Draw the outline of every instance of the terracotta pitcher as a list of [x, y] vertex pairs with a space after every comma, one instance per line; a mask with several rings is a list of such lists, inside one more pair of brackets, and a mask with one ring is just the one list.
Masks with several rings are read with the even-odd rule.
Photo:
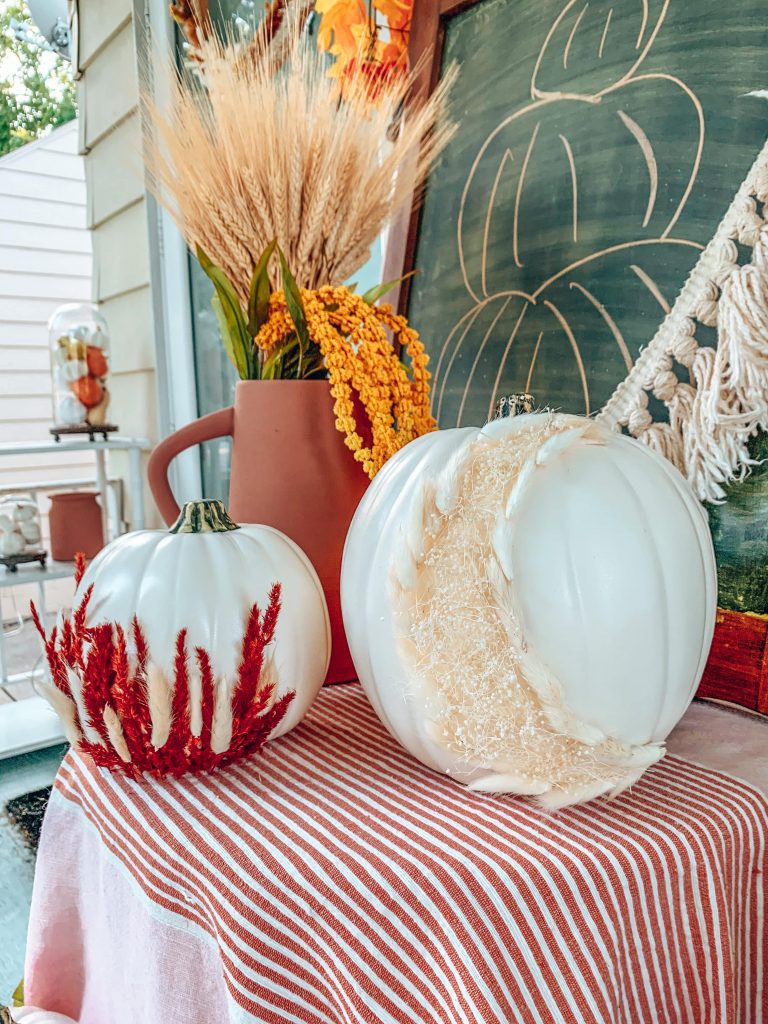
[[240, 381], [236, 386], [234, 406], [209, 414], [170, 435], [155, 448], [148, 463], [148, 481], [162, 518], [170, 525], [180, 512], [167, 478], [171, 459], [190, 446], [225, 435], [233, 437], [229, 512], [234, 521], [272, 525], [292, 538], [312, 560], [324, 588], [331, 620], [333, 650], [326, 682], [339, 682], [356, 676], [344, 635], [339, 596], [341, 556], [349, 523], [369, 480], [337, 432], [328, 381], [272, 381]]

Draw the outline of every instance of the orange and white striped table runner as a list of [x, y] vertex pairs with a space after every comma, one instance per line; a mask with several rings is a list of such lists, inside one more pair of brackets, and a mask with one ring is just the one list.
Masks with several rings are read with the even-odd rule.
[[[765, 915], [768, 802], [757, 790], [721, 774], [668, 756], [624, 796], [551, 815], [517, 798], [476, 795], [420, 766], [387, 735], [356, 684], [325, 689], [305, 722], [261, 755], [207, 777], [134, 783], [70, 754], [62, 767], [44, 830], [30, 936], [26, 994], [30, 1003], [69, 1014], [83, 1024], [235, 1022], [310, 1024], [500, 1024], [546, 1022], [570, 1024], [759, 1024], [767, 1019], [768, 930]], [[106, 948], [115, 929], [104, 926], [105, 916], [125, 922], [120, 955]], [[63, 962], [74, 963], [75, 984], [61, 984]], [[200, 1015], [189, 1017], [191, 985]], [[57, 946], [69, 934], [68, 962]]]

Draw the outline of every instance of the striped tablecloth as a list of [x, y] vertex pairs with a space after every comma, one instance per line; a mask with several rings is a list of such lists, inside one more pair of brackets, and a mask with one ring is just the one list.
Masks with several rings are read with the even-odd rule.
[[63, 764], [44, 828], [33, 907], [26, 980], [27, 1002], [68, 1014], [83, 1024], [217, 1024], [232, 1022], [495, 1024], [522, 1022], [657, 1024], [757, 1024], [767, 1018], [765, 882], [768, 801], [758, 790], [720, 773], [669, 757], [650, 770], [630, 794], [552, 816], [517, 798], [475, 795], [418, 765], [384, 732], [356, 684], [324, 690], [306, 721], [260, 757], [204, 778], [136, 783], [108, 773], [70, 753]]

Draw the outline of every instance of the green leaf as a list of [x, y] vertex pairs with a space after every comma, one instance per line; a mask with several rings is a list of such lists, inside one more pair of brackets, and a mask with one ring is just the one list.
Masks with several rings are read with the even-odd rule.
[[283, 251], [278, 247], [278, 251], [281, 268], [283, 286], [287, 306], [296, 330], [300, 349], [300, 358], [297, 376], [302, 377], [302, 362], [309, 353], [311, 342], [302, 300], [298, 286], [289, 268]]
[[272, 353], [265, 361], [262, 367], [262, 379], [267, 380], [284, 379], [285, 375], [283, 372], [285, 360], [298, 345], [298, 341], [295, 335]]
[[395, 286], [401, 283], [413, 275], [416, 271], [412, 271], [398, 278], [378, 285], [373, 287], [364, 293], [361, 297], [367, 304], [374, 305]]
[[233, 332], [232, 325], [223, 307], [219, 294], [215, 293], [211, 300], [211, 305], [216, 317], [223, 345], [226, 353], [241, 379], [250, 379], [250, 370], [248, 362], [244, 355], [243, 347], [239, 339], [239, 332]]
[[15, 1009], [24, 1005], [24, 980], [23, 977], [12, 994], [12, 1004]]
[[277, 244], [276, 239], [273, 239], [263, 252], [254, 271], [250, 287], [248, 311], [248, 329], [251, 336], [255, 337], [262, 325], [266, 322], [269, 312], [269, 302], [271, 291], [268, 273], [268, 265]]
[[249, 332], [247, 321], [232, 283], [221, 269], [212, 262], [202, 249], [198, 245], [196, 252], [200, 266], [212, 282], [215, 290], [212, 305], [218, 320], [225, 349], [242, 380], [258, 378], [258, 364], [254, 358], [253, 339]]
[[301, 379], [307, 379], [320, 376], [326, 379], [327, 373], [324, 358], [318, 347], [314, 343], [303, 360]]

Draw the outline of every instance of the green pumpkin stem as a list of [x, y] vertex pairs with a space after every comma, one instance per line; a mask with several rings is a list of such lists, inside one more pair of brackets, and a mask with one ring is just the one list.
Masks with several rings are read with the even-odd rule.
[[534, 396], [528, 393], [514, 393], [499, 398], [495, 404], [494, 414], [491, 419], [497, 419], [532, 413], [535, 407], [535, 401]]
[[170, 534], [191, 533], [202, 533], [229, 532], [241, 528], [229, 517], [225, 504], [219, 500], [205, 499], [185, 503], [176, 521], [169, 530]]

